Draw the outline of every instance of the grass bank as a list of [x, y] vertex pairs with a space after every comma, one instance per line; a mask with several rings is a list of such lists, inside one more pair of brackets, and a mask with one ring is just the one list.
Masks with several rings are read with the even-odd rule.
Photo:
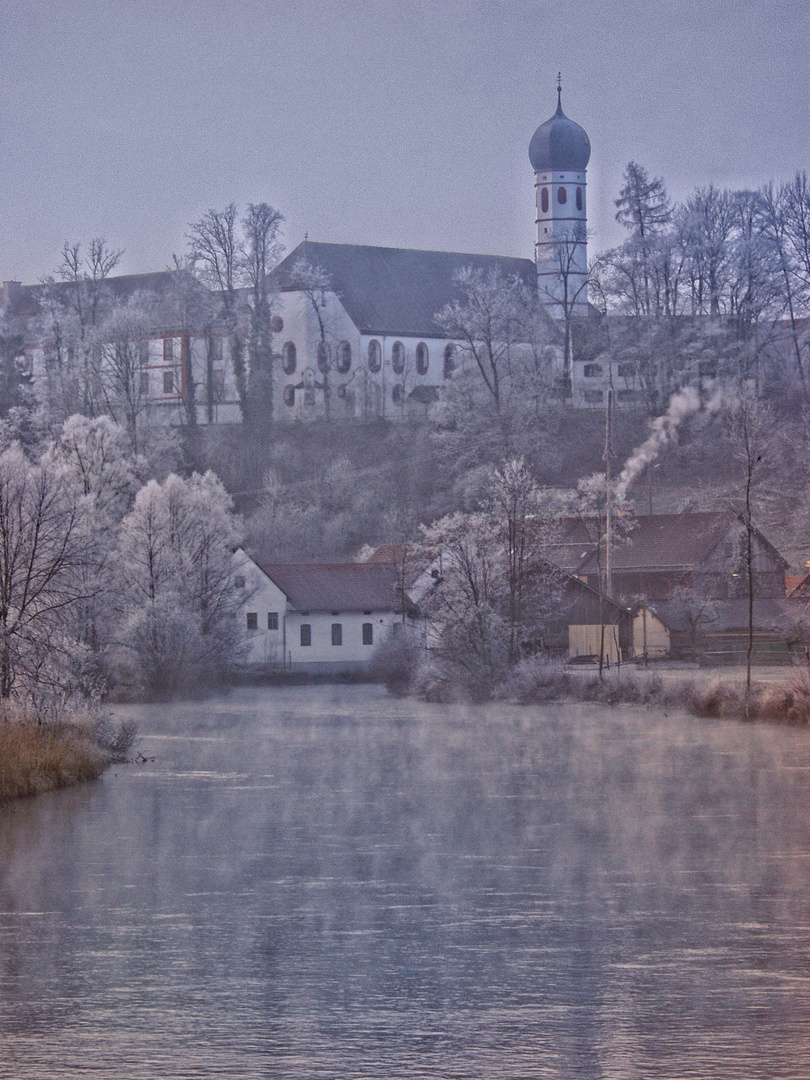
[[12, 705], [0, 711], [0, 804], [22, 797], [41, 793], [97, 778], [113, 760], [122, 760], [135, 738], [134, 728], [125, 726], [115, 729], [105, 720], [96, 716], [74, 714], [58, 722], [42, 722]]
[[683, 710], [693, 715], [706, 718], [738, 718], [803, 725], [810, 724], [810, 669], [804, 667], [786, 670], [779, 679], [753, 682], [747, 699], [744, 674], [738, 679], [706, 673], [693, 677], [662, 677], [659, 673], [626, 669], [606, 673], [601, 680], [596, 674], [575, 673], [561, 664], [532, 659], [521, 662], [497, 688], [496, 695], [500, 699], [529, 704], [568, 699], [599, 702], [610, 705], [638, 704]]
[[567, 701], [591, 701], [609, 705], [640, 704], [668, 709], [681, 709], [696, 716], [708, 718], [738, 718], [802, 725], [810, 725], [810, 667], [791, 668], [752, 683], [750, 698], [746, 694], [744, 672], [736, 679], [725, 669], [715, 674], [703, 670], [695, 675], [655, 672], [626, 666], [606, 672], [601, 680], [595, 672], [571, 667], [562, 662], [538, 657], [527, 658], [511, 669], [488, 673], [488, 677], [433, 658], [426, 661], [415, 648], [380, 650], [375, 659], [375, 675], [396, 696], [411, 695], [434, 702], [501, 700], [521, 704], [544, 704]]

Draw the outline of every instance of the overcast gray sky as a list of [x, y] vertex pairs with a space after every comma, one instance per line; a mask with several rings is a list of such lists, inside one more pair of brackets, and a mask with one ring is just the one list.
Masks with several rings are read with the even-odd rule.
[[0, 275], [31, 283], [56, 268], [62, 243], [101, 235], [125, 252], [121, 273], [164, 269], [185, 248], [187, 225], [212, 207], [268, 201], [284, 212], [287, 248], [304, 239], [440, 249], [533, 256], [533, 179], [527, 153], [531, 133], [555, 111], [556, 72], [562, 70], [564, 110], [588, 131], [593, 148], [588, 183], [592, 252], [618, 240], [612, 205], [626, 163], [633, 158], [664, 178], [673, 197], [683, 198], [697, 185], [756, 186], [810, 167], [809, 0], [442, 0], [10, 0], [0, 8]]

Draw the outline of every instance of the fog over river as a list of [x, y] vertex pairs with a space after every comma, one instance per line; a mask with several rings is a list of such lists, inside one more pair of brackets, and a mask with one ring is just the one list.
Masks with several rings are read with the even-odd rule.
[[810, 1078], [810, 731], [677, 717], [642, 708], [615, 710], [586, 705], [449, 707], [389, 699], [377, 686], [241, 689], [202, 703], [118, 708], [117, 716], [137, 719], [145, 763], [114, 767], [95, 783], [0, 809], [0, 1078], [170, 1078], [605, 1078], [636, 1079]]

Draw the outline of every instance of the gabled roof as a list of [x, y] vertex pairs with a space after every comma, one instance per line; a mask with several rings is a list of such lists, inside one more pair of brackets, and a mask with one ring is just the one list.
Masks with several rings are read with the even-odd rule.
[[[734, 524], [740, 522], [738, 515], [731, 509], [724, 511], [639, 516], [630, 518], [616, 517], [617, 539], [612, 548], [612, 568], [614, 572], [653, 571], [689, 571], [700, 563]], [[561, 568], [576, 574], [594, 575], [598, 572], [597, 555], [598, 525], [596, 519], [568, 517], [555, 522], [556, 535], [548, 549], [548, 557]], [[771, 552], [775, 560], [786, 567], [787, 563], [762, 533], [755, 529], [756, 536]]]
[[[687, 571], [699, 564], [738, 519], [733, 510], [718, 512], [700, 512], [685, 514], [640, 516], [634, 518], [629, 532], [612, 549], [613, 572], [653, 570]], [[597, 573], [597, 560], [594, 552], [579, 568], [580, 573], [593, 574]]]
[[[138, 274], [110, 276], [98, 285], [102, 295], [119, 303], [124, 302], [139, 294], [148, 302], [154, 305], [153, 312], [157, 323], [156, 327], [169, 329], [180, 324], [181, 317], [180, 306], [188, 307], [190, 302], [199, 303], [216, 297], [188, 271], [180, 269]], [[28, 320], [41, 314], [43, 301], [48, 293], [67, 303], [77, 283], [62, 281], [50, 281], [34, 285], [21, 286], [9, 306], [7, 314], [12, 318]]]
[[301, 612], [315, 611], [319, 612], [330, 611], [351, 612], [399, 610], [401, 603], [396, 587], [394, 570], [391, 566], [373, 563], [335, 563], [331, 564], [259, 564], [262, 571], [283, 591], [292, 607]]
[[283, 291], [295, 291], [294, 266], [301, 260], [326, 271], [336, 293], [355, 325], [364, 334], [399, 334], [411, 336], [444, 336], [434, 321], [434, 315], [448, 303], [464, 298], [454, 282], [454, 274], [467, 267], [499, 272], [507, 278], [516, 276], [533, 289], [537, 280], [534, 261], [512, 257], [341, 244], [320, 243], [305, 241], [294, 249], [272, 272], [271, 277]]
[[[749, 608], [747, 599], [707, 601], [701, 621], [701, 630], [706, 633], [740, 632], [748, 629]], [[756, 631], [778, 630], [784, 632], [792, 620], [799, 619], [804, 615], [803, 607], [799, 601], [772, 599], [754, 599], [754, 627]], [[686, 631], [691, 628], [683, 603], [677, 600], [655, 600], [645, 602], [644, 606], [654, 613], [669, 630]], [[635, 610], [640, 610], [641, 604]]]

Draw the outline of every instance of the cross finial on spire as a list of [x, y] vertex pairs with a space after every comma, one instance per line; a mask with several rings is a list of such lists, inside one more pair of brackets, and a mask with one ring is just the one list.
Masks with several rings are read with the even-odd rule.
[[558, 94], [562, 93], [561, 92], [561, 72], [558, 72], [557, 81], [558, 85], [557, 86]]

